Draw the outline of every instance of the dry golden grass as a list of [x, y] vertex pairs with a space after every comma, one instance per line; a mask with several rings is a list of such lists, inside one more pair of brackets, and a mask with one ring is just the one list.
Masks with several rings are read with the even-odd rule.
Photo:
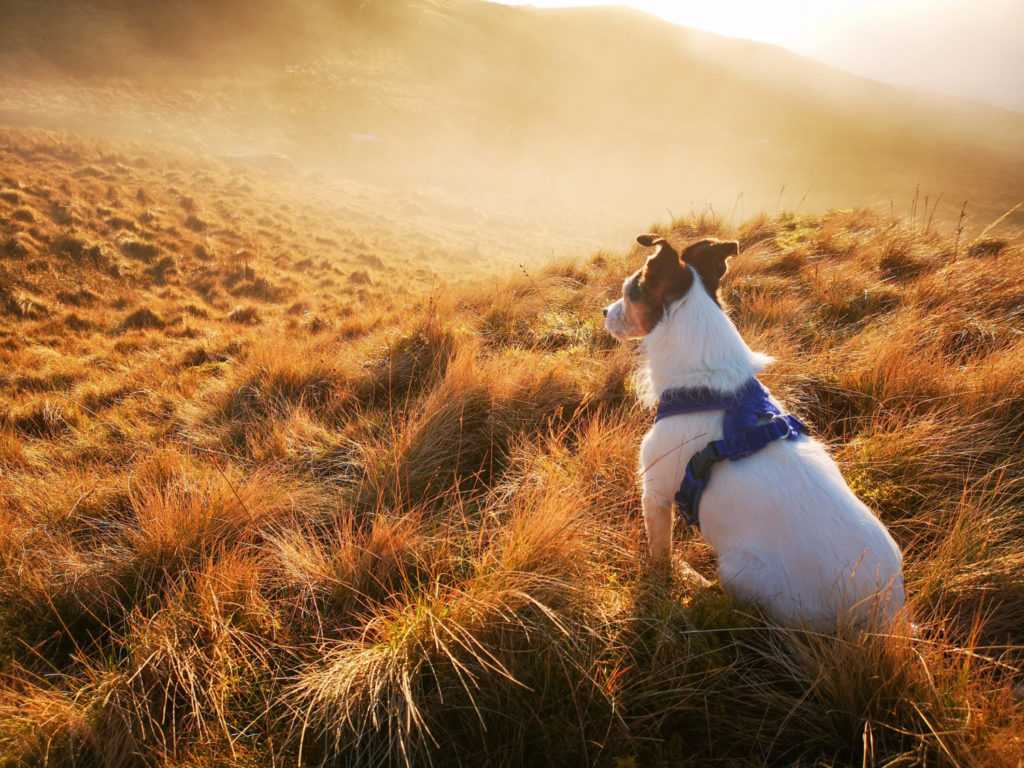
[[[629, 383], [634, 353], [608, 339], [599, 312], [640, 259], [635, 251], [561, 263], [499, 282], [428, 295], [340, 282], [330, 246], [293, 233], [286, 257], [274, 238], [292, 227], [296, 210], [253, 228], [232, 218], [245, 205], [274, 207], [271, 191], [250, 204], [246, 178], [212, 168], [105, 160], [93, 146], [5, 133], [2, 157], [32, 157], [4, 168], [0, 231], [6, 251], [0, 278], [0, 753], [4, 765], [444, 765], [476, 762], [505, 765], [1021, 765], [1024, 630], [1024, 383], [1024, 237], [1000, 231], [998, 250], [866, 210], [812, 216], [761, 216], [734, 229], [708, 215], [676, 222], [663, 231], [681, 241], [708, 232], [738, 237], [746, 246], [724, 288], [725, 302], [751, 344], [779, 357], [764, 379], [833, 449], [850, 484], [877, 509], [907, 553], [908, 590], [921, 637], [844, 634], [830, 638], [776, 628], [699, 577], [715, 578], [713, 556], [692, 532], [678, 531], [681, 555], [669, 580], [647, 572], [635, 472], [637, 445], [650, 420]], [[259, 324], [230, 318], [237, 306], [254, 308]], [[95, 206], [134, 225], [111, 229]], [[210, 175], [202, 193], [183, 182], [201, 172]]]

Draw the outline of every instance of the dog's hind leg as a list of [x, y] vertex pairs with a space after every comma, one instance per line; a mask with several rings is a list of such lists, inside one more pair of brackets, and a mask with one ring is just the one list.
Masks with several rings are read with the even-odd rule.
[[672, 506], [660, 503], [655, 493], [645, 492], [642, 498], [643, 513], [647, 532], [651, 556], [657, 562], [666, 564], [670, 561], [672, 546]]
[[743, 549], [734, 549], [718, 555], [718, 574], [722, 589], [738, 601], [758, 605], [774, 620], [781, 623], [800, 623], [805, 615], [800, 597], [795, 593], [782, 565], [773, 557], [766, 553]]

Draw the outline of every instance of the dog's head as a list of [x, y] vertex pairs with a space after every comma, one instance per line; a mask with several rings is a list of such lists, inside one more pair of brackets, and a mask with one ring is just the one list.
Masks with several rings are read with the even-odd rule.
[[621, 298], [604, 309], [606, 329], [620, 340], [641, 338], [649, 334], [666, 315], [673, 304], [687, 297], [694, 286], [694, 272], [698, 276], [707, 294], [717, 305], [719, 284], [727, 271], [727, 260], [738, 253], [738, 242], [704, 239], [687, 246], [680, 255], [663, 237], [651, 234], [639, 235], [636, 241], [646, 247], [654, 247], [658, 249], [647, 260], [644, 266], [624, 281]]

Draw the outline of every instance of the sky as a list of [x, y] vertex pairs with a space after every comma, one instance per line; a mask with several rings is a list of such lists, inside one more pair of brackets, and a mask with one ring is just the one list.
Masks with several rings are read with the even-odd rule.
[[1024, 112], [1024, 0], [497, 0], [509, 4], [541, 6], [627, 5], [655, 14], [673, 23], [726, 35], [771, 43], [851, 72], [882, 81], [966, 97]]

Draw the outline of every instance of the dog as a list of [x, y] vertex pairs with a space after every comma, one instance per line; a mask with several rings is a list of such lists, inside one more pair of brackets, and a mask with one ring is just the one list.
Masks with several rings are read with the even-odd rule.
[[[649, 401], [696, 392], [725, 400], [751, 386], [764, 394], [765, 410], [752, 429], [762, 432], [775, 423], [783, 439], [773, 439], [750, 455], [714, 463], [692, 510], [703, 536], [717, 554], [719, 580], [724, 590], [741, 602], [758, 604], [772, 621], [787, 626], [830, 632], [844, 625], [894, 627], [906, 618], [901, 551], [882, 523], [852, 492], [823, 444], [801, 432], [799, 419], [781, 416], [781, 407], [754, 378], [772, 359], [749, 348], [719, 302], [719, 286], [728, 269], [728, 260], [738, 254], [738, 242], [705, 239], [692, 243], [679, 254], [665, 238], [650, 234], [637, 237], [639, 244], [656, 249], [643, 266], [624, 281], [621, 298], [604, 309], [606, 329], [621, 341], [640, 338], [644, 361], [637, 375]], [[721, 407], [660, 417], [643, 440], [640, 453], [643, 512], [652, 559], [665, 566], [671, 559], [674, 498], [679, 502], [688, 468], [698, 465], [698, 453], [712, 442], [726, 438], [723, 425], [730, 412]]]

